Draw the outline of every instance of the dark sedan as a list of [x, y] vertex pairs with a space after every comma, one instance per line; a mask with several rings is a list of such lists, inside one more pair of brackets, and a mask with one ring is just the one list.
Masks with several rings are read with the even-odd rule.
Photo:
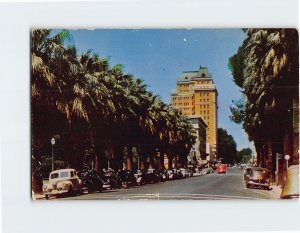
[[247, 170], [245, 174], [244, 175], [244, 180], [247, 188], [254, 187], [256, 187], [270, 190], [270, 171], [267, 169], [259, 167], [250, 167], [252, 168], [247, 168]]

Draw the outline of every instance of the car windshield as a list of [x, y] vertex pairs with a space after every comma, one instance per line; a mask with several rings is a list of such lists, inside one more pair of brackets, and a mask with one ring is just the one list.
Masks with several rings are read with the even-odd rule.
[[50, 175], [50, 179], [55, 179], [59, 177], [59, 173], [53, 173]]
[[269, 173], [267, 171], [263, 170], [254, 170], [253, 172], [253, 176], [257, 178], [261, 178], [259, 177], [264, 178], [268, 178], [269, 177]]

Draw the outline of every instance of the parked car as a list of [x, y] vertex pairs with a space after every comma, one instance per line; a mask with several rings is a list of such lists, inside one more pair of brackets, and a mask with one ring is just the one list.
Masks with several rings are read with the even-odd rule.
[[208, 172], [209, 173], [207, 174], [214, 173], [214, 169], [212, 167], [208, 167], [210, 168], [207, 168]]
[[181, 179], [182, 177], [182, 175], [179, 169], [172, 169], [174, 174], [174, 179]]
[[167, 169], [167, 175], [168, 173], [167, 179], [170, 180], [175, 179], [173, 170], [169, 169], [168, 171]]
[[161, 181], [165, 181], [168, 180], [168, 174], [167, 170], [162, 170], [160, 171]]
[[109, 171], [105, 171], [102, 175], [101, 179], [103, 180], [103, 188], [107, 189], [122, 188], [122, 182], [120, 178], [120, 177], [117, 176], [114, 171], [110, 170]]
[[146, 183], [155, 183], [159, 182], [161, 178], [160, 177], [159, 172], [155, 169], [149, 169], [147, 170], [146, 171]]
[[122, 170], [118, 172], [118, 176], [120, 177], [122, 184], [124, 187], [128, 187], [137, 185], [137, 181], [134, 175], [134, 172], [129, 170]]
[[51, 172], [49, 175], [49, 183], [43, 185], [43, 192], [45, 196], [47, 200], [50, 196], [54, 196], [59, 197], [64, 194], [72, 195], [76, 193], [82, 193], [82, 182], [78, 176], [76, 171], [74, 170], [76, 169], [59, 169], [61, 170], [56, 170]]
[[218, 164], [217, 166], [217, 170], [218, 174], [226, 174], [227, 172], [227, 165], [225, 164]]
[[290, 199], [299, 198], [299, 165], [293, 165], [289, 167], [287, 173], [287, 178], [285, 183], [280, 197], [282, 198], [280, 199]]
[[181, 168], [179, 169], [181, 173], [183, 178], [188, 178], [189, 176], [188, 170], [184, 168]]
[[193, 173], [194, 173], [193, 169], [188, 169], [188, 171], [189, 177], [193, 177]]
[[145, 171], [141, 170], [137, 170], [134, 172], [134, 176], [136, 180], [137, 185], [145, 185], [146, 183], [146, 178], [147, 180], [146, 176]]
[[201, 175], [209, 174], [209, 172], [208, 168], [203, 168], [200, 172]]
[[88, 193], [91, 193], [97, 191], [102, 192], [103, 188], [103, 182], [100, 177], [100, 176], [96, 171], [92, 170], [88, 171], [89, 170], [84, 170], [78, 173], [80, 178], [82, 181], [82, 189], [88, 191]]
[[247, 188], [252, 187], [256, 187], [270, 190], [270, 172], [268, 169], [259, 167], [252, 167], [247, 170], [247, 174], [245, 174], [244, 179], [245, 183]]

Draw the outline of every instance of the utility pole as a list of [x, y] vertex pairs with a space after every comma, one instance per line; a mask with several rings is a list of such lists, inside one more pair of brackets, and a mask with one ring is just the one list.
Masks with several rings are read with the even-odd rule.
[[55, 139], [53, 138], [51, 139], [52, 149], [52, 171], [54, 171], [54, 148], [53, 148], [55, 144]]
[[278, 187], [278, 176], [279, 170], [278, 172], [279, 168], [279, 159], [282, 159], [282, 154], [278, 153], [276, 153], [276, 173], [275, 171], [276, 179], [276, 184]]

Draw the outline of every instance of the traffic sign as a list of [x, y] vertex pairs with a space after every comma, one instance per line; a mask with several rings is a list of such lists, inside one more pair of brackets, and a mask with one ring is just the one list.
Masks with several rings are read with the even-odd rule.
[[282, 154], [278, 153], [276, 153], [276, 155], [278, 159], [282, 159]]
[[290, 159], [290, 155], [285, 155], [284, 159], [285, 157], [285, 160], [289, 160]]

